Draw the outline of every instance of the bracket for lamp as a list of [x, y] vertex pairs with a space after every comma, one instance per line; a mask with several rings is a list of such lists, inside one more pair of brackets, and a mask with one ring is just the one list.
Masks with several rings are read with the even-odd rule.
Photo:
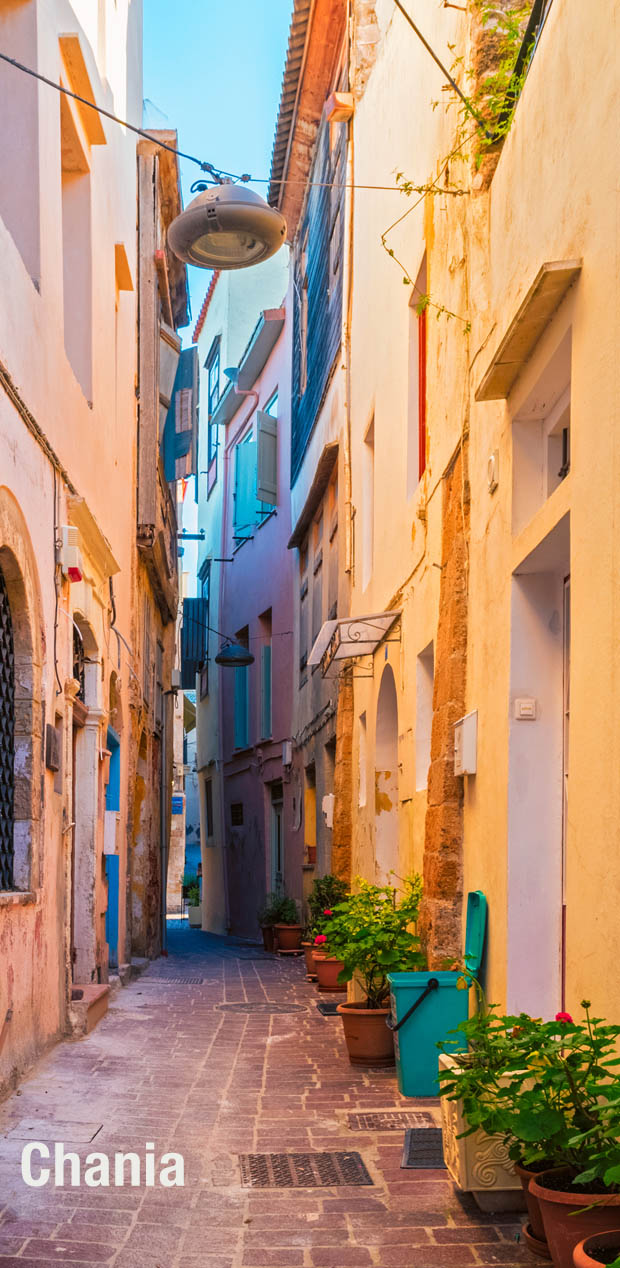
[[202, 541], [205, 539], [205, 530], [203, 529], [198, 533], [193, 533], [184, 531], [177, 533], [178, 540], [183, 541], [191, 540]]

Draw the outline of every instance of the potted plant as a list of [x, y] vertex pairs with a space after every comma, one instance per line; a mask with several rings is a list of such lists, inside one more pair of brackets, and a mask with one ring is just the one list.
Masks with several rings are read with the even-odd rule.
[[415, 930], [421, 895], [421, 877], [414, 876], [405, 880], [400, 898], [390, 886], [380, 887], [356, 878], [357, 891], [343, 902], [336, 904], [326, 927], [326, 938], [330, 953], [340, 959], [344, 966], [338, 977], [344, 984], [355, 979], [363, 989], [364, 999], [340, 1004], [337, 1010], [342, 1019], [350, 1062], [355, 1065], [390, 1065], [394, 1063], [393, 1038], [386, 1024], [390, 1012], [387, 973], [399, 970], [407, 971], [423, 966], [424, 960]]
[[190, 927], [202, 927], [202, 913], [200, 887], [196, 878], [185, 886], [185, 894], [188, 905], [188, 917]]
[[576, 1247], [573, 1253], [574, 1268], [600, 1268], [601, 1263], [611, 1268], [620, 1268], [620, 1230], [614, 1230], [609, 1232], [596, 1234], [581, 1241]]
[[573, 1249], [589, 1233], [611, 1230], [620, 1220], [620, 1166], [617, 1140], [620, 1133], [620, 1087], [615, 1074], [616, 1050], [620, 1029], [590, 1017], [588, 1001], [583, 1001], [586, 1017], [583, 1023], [574, 1023], [569, 1014], [559, 1013], [551, 1023], [522, 1014], [518, 1017], [498, 1017], [491, 1008], [461, 1025], [470, 1042], [469, 1054], [450, 1057], [450, 1068], [440, 1072], [441, 1095], [460, 1102], [468, 1136], [481, 1130], [500, 1139], [511, 1161], [517, 1165], [528, 1188], [530, 1219], [527, 1240], [531, 1248], [543, 1254], [545, 1241], [556, 1268], [572, 1268]]
[[[267, 895], [264, 903], [257, 913], [262, 934], [264, 949], [269, 952], [274, 952], [276, 948], [275, 928], [278, 923], [289, 918], [291, 910], [290, 905], [291, 901], [282, 894], [273, 892]], [[294, 914], [292, 919], [297, 920], [297, 909], [293, 903]]]
[[349, 892], [346, 882], [331, 873], [314, 880], [307, 901], [310, 917], [307, 930], [307, 940], [301, 942], [305, 953], [307, 973], [309, 977], [317, 977], [314, 954], [319, 951], [323, 938], [325, 926], [332, 913], [334, 906], [345, 899]]
[[284, 951], [300, 951], [304, 927], [299, 921], [297, 906], [293, 899], [282, 895], [279, 901], [277, 919], [274, 925], [274, 931], [277, 943], [277, 949]]

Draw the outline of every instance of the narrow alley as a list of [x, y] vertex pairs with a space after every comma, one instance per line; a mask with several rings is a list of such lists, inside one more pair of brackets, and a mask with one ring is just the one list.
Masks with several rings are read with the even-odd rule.
[[[365, 1115], [397, 1111], [439, 1122], [435, 1102], [400, 1098], [392, 1070], [355, 1070], [348, 1062], [338, 1018], [321, 1015], [299, 958], [283, 961], [252, 946], [219, 939], [171, 922], [170, 953], [115, 997], [105, 1018], [89, 1038], [57, 1046], [2, 1106], [0, 1121], [0, 1265], [40, 1268], [53, 1263], [106, 1263], [118, 1268], [384, 1268], [460, 1268], [496, 1264], [511, 1268], [531, 1259], [518, 1241], [518, 1217], [481, 1215], [467, 1195], [457, 1196], [444, 1170], [400, 1170], [405, 1128], [381, 1131], [364, 1122]], [[91, 1152], [139, 1151], [153, 1141], [156, 1158], [169, 1149], [185, 1156], [185, 1188], [53, 1188], [27, 1189], [20, 1176], [20, 1156], [26, 1140], [61, 1141], [82, 1159]], [[359, 1154], [369, 1177], [363, 1186], [260, 1188], [242, 1183], [239, 1155], [327, 1151]]]

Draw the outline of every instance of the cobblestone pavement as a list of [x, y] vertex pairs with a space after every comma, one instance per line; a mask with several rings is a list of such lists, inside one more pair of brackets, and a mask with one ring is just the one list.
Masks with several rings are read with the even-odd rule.
[[[316, 1010], [316, 989], [305, 980], [301, 959], [281, 960], [178, 926], [171, 934], [171, 954], [116, 996], [105, 1019], [88, 1039], [58, 1045], [0, 1109], [0, 1268], [82, 1263], [113, 1265], [118, 1268], [446, 1268], [534, 1263], [518, 1237], [517, 1217], [487, 1217], [456, 1195], [443, 1170], [400, 1170], [403, 1131], [351, 1130], [347, 1114], [392, 1109], [433, 1109], [433, 1102], [413, 1102], [399, 1097], [393, 1071], [357, 1071], [348, 1062], [338, 1017], [324, 1017]], [[156, 1157], [170, 1149], [185, 1155], [186, 1188], [27, 1188], [20, 1175], [21, 1135], [40, 1140], [62, 1140], [83, 1159], [89, 1152], [136, 1151], [143, 1156], [146, 1141], [154, 1142]], [[237, 1154], [328, 1150], [359, 1151], [373, 1181], [372, 1187], [255, 1189], [241, 1187]], [[302, 1004], [304, 1011], [271, 1015], [220, 1009], [221, 1003], [263, 1003]], [[84, 1140], [100, 1126], [94, 1142]]]

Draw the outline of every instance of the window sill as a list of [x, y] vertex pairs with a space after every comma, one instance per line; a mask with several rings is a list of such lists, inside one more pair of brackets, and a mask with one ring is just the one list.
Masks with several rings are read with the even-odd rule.
[[0, 891], [0, 908], [14, 906], [23, 906], [35, 904], [38, 899], [37, 893], [33, 891]]

